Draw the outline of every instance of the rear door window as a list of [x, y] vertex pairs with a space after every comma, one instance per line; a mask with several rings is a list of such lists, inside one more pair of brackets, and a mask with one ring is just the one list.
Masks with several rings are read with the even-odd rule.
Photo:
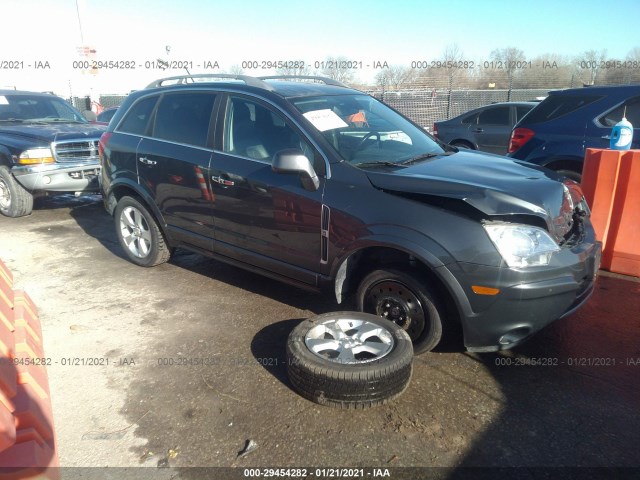
[[169, 93], [164, 95], [161, 100], [156, 114], [153, 131], [153, 138], [206, 148], [213, 106], [215, 98], [215, 94], [204, 92], [194, 92], [192, 93]]
[[526, 121], [527, 125], [549, 121], [563, 116], [578, 109], [586, 106], [602, 98], [603, 96], [583, 94], [575, 95], [551, 95], [528, 114]]

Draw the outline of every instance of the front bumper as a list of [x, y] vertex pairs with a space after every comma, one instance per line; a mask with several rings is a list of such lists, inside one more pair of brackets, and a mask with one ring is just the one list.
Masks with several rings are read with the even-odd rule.
[[34, 191], [77, 192], [95, 192], [99, 191], [98, 179], [101, 167], [99, 163], [81, 164], [56, 164], [47, 164], [27, 166], [16, 166], [12, 168], [12, 172], [17, 181], [27, 190]]
[[[550, 323], [579, 309], [592, 295], [601, 257], [601, 244], [596, 241], [591, 230], [589, 238], [576, 247], [558, 252], [549, 266], [525, 270], [460, 263], [444, 267], [450, 280], [449, 285], [454, 285], [454, 296], [460, 311], [466, 349], [470, 351], [485, 352], [509, 349], [521, 343]], [[473, 285], [485, 286], [499, 289], [500, 293], [494, 296], [477, 294], [471, 289]]]

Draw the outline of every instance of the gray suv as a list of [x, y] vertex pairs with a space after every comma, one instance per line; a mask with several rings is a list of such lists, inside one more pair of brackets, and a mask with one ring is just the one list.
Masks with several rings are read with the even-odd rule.
[[493, 351], [513, 347], [547, 324], [579, 308], [591, 294], [601, 254], [579, 186], [549, 171], [526, 163], [447, 146], [377, 99], [329, 79], [300, 77], [293, 81], [273, 77], [223, 76], [214, 79], [194, 76], [166, 78], [130, 95], [113, 118], [99, 144], [102, 165], [101, 184], [106, 210], [114, 216], [116, 235], [129, 260], [146, 268], [167, 261], [175, 247], [186, 248], [295, 286], [318, 291], [331, 291], [339, 304], [352, 294], [359, 310], [374, 313], [403, 327], [413, 340], [416, 353], [431, 350], [440, 342], [444, 326], [460, 324], [468, 351]]

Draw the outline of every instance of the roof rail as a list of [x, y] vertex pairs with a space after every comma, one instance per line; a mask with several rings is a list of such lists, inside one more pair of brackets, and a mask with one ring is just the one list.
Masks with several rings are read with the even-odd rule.
[[246, 75], [224, 74], [192, 74], [188, 75], [181, 75], [163, 78], [156, 80], [145, 87], [150, 88], [162, 87], [164, 82], [172, 80], [177, 80], [176, 84], [185, 84], [189, 83], [188, 80], [192, 80], [192, 82], [197, 78], [224, 78], [244, 81], [247, 85], [272, 91], [274, 90], [272, 86], [258, 78]]
[[350, 88], [342, 82], [330, 78], [321, 76], [305, 75], [275, 75], [273, 76], [262, 76], [257, 78], [261, 80], [276, 79], [305, 79], [322, 81], [324, 83], [328, 85]]

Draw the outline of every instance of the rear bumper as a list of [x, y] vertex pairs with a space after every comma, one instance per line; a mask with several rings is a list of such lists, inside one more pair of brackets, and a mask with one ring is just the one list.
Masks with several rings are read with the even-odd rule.
[[[532, 335], [551, 323], [572, 313], [584, 305], [593, 292], [597, 272], [600, 266], [601, 244], [591, 237], [591, 242], [584, 243], [571, 250], [560, 252], [548, 267], [539, 267], [530, 271], [466, 264], [450, 265], [446, 267], [455, 283], [454, 289], [464, 297], [454, 293], [460, 311], [466, 349], [477, 353], [509, 349], [523, 342]], [[487, 286], [500, 289], [496, 296], [479, 295], [473, 292], [471, 285]]]
[[34, 191], [77, 192], [99, 192], [98, 178], [100, 171], [100, 167], [99, 163], [84, 164], [57, 164], [50, 164], [12, 167], [12, 172], [17, 181], [27, 190]]

